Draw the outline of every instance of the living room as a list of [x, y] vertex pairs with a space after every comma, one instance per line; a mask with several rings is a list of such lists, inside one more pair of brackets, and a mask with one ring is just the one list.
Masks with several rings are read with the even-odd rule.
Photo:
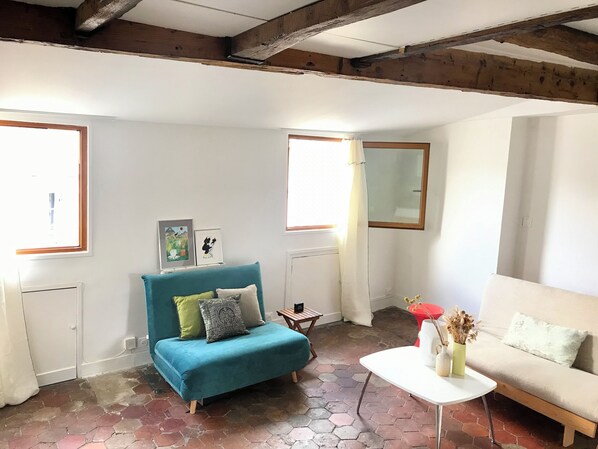
[[[374, 311], [391, 305], [403, 307], [402, 297], [418, 294], [448, 310], [456, 304], [477, 316], [486, 282], [493, 272], [596, 296], [597, 238], [592, 226], [598, 217], [595, 175], [598, 114], [594, 105], [516, 98], [457, 91], [377, 84], [362, 89], [363, 81], [271, 73], [35, 45], [28, 43], [1, 42], [0, 51], [5, 69], [1, 75], [0, 120], [78, 124], [89, 129], [89, 180], [90, 254], [81, 257], [23, 257], [18, 264], [23, 287], [82, 284], [80, 378], [152, 363], [147, 350], [142, 347], [123, 352], [123, 339], [132, 336], [140, 338], [148, 334], [142, 274], [158, 272], [157, 220], [192, 217], [195, 228], [221, 228], [227, 265], [261, 262], [265, 307], [270, 314], [286, 305], [288, 252], [336, 246], [334, 232], [285, 232], [288, 134], [360, 138], [365, 141], [423, 141], [431, 144], [425, 231], [369, 228], [370, 297]], [[267, 106], [276, 96], [284, 96], [290, 112]], [[194, 114], [185, 96], [194, 96], [199, 111], [204, 100], [210, 107]], [[235, 71], [222, 93], [214, 91], [227, 71]], [[302, 96], [312, 100], [320, 94], [317, 111]], [[166, 79], [177, 88], [162, 89], [160, 80]], [[318, 308], [317, 299], [304, 298], [305, 304]], [[130, 95], [110, 84], [123, 82]], [[390, 103], [406, 112], [388, 110]]]

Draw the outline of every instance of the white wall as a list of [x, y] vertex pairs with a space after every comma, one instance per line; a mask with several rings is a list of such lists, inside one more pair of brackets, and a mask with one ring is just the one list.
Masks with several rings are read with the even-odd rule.
[[520, 242], [519, 236], [522, 225], [522, 197], [526, 159], [528, 152], [528, 129], [531, 121], [526, 118], [515, 118], [512, 124], [508, 162], [504, 203], [499, 249], [497, 273], [506, 276], [516, 277], [516, 265], [518, 261], [518, 246]]
[[426, 226], [424, 232], [404, 231], [397, 235], [398, 257], [396, 279], [396, 288], [399, 295], [411, 296], [420, 293], [424, 300], [438, 304], [448, 310], [457, 305], [477, 315], [479, 309], [479, 302], [489, 275], [497, 271], [498, 255], [511, 131], [511, 119], [495, 119], [462, 122], [433, 129], [410, 137], [411, 141], [427, 141], [431, 143]]
[[[218, 227], [222, 229], [225, 262], [230, 265], [261, 261], [266, 311], [274, 311], [284, 305], [286, 257], [289, 250], [335, 246], [336, 239], [332, 232], [309, 232], [289, 234], [285, 232], [287, 135], [284, 131], [212, 128], [156, 124], [76, 117], [62, 120], [90, 125], [90, 196], [92, 255], [85, 257], [69, 257], [20, 261], [23, 286], [53, 285], [80, 282], [84, 283], [83, 304], [83, 375], [89, 375], [149, 361], [145, 352], [114, 358], [122, 352], [123, 338], [127, 336], [143, 336], [147, 333], [144, 292], [140, 274], [158, 272], [157, 221], [161, 219], [193, 218], [195, 228]], [[384, 298], [388, 289], [392, 290], [395, 254], [386, 252], [388, 232], [373, 230], [370, 257], [372, 267], [371, 286], [372, 298]], [[2, 114], [4, 118], [42, 121], [39, 117]], [[305, 303], [317, 309], [319, 298], [305, 298]]]
[[588, 114], [530, 119], [527, 157], [522, 194], [521, 215], [531, 222], [531, 226], [520, 229], [516, 269], [516, 275], [524, 279], [588, 294], [598, 295], [598, 234], [596, 226], [598, 221], [598, 114]]

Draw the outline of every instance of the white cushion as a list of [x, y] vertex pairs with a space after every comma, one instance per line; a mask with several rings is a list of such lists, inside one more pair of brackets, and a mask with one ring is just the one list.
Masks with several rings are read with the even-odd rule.
[[571, 367], [576, 358], [580, 346], [586, 337], [587, 332], [562, 326], [555, 325], [518, 312], [516, 312], [512, 320], [509, 328], [502, 341], [505, 344], [520, 349], [529, 353], [555, 362], [568, 367]]
[[217, 289], [216, 291], [218, 298], [223, 298], [240, 294], [241, 295], [239, 303], [244, 324], [248, 328], [249, 328], [265, 324], [261, 315], [257, 294], [257, 288], [255, 283], [244, 288], [232, 289]]
[[480, 331], [476, 341], [467, 345], [466, 364], [472, 368], [496, 380], [500, 380], [556, 405], [586, 418], [594, 422], [598, 422], [598, 376], [573, 368], [569, 368], [506, 345], [499, 339], [486, 332]]
[[588, 335], [579, 350], [577, 358], [572, 366], [598, 375], [598, 297], [580, 294], [565, 290], [499, 275], [492, 275], [488, 283], [480, 309], [479, 318], [485, 331], [499, 338], [504, 336], [516, 311], [523, 313], [554, 324], [588, 331]]

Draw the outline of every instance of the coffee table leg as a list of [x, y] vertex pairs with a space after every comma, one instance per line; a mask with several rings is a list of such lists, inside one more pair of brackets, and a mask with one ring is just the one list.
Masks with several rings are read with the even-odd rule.
[[358, 403], [357, 410], [357, 414], [359, 414], [359, 412], [362, 401], [365, 391], [367, 385], [369, 381], [372, 374], [372, 372], [369, 372], [364, 384]]
[[442, 405], [436, 405], [436, 449], [440, 449], [441, 430], [442, 420]]
[[490, 435], [490, 440], [492, 444], [496, 444], [495, 439], [493, 424], [491, 415], [487, 402], [485, 394], [483, 397], [482, 395], [482, 399], [489, 423]]

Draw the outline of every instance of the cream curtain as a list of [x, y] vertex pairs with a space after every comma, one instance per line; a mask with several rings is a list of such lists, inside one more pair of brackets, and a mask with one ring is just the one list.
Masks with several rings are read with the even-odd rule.
[[7, 218], [14, 216], [13, 211], [10, 184], [1, 182], [10, 180], [10, 173], [4, 170], [0, 170], [0, 188], [6, 195], [0, 194], [0, 201], [8, 212], [0, 222], [0, 406], [20, 404], [33, 395], [37, 394], [39, 390], [31, 359], [24, 318], [20, 283], [14, 246], [10, 243], [14, 240], [14, 233], [18, 231], [18, 224]]
[[338, 241], [341, 277], [341, 312], [344, 319], [360, 325], [371, 326], [372, 317], [369, 292], [368, 208], [363, 146], [361, 140], [349, 140], [348, 145], [348, 152], [349, 160], [347, 176], [347, 201], [344, 212], [338, 227]]

